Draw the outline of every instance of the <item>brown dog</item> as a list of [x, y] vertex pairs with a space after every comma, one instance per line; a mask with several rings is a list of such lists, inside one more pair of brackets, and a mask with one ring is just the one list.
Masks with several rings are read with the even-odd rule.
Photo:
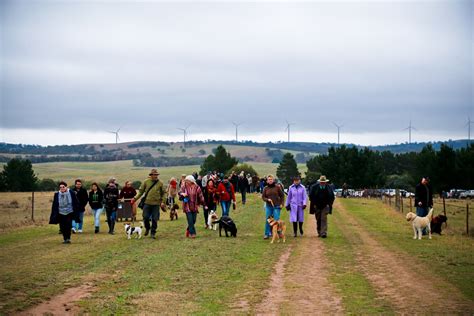
[[175, 204], [171, 207], [170, 212], [170, 220], [178, 219], [178, 213], [177, 211], [179, 208], [178, 204]]
[[281, 238], [285, 243], [286, 239], [285, 234], [286, 230], [286, 226], [284, 221], [280, 220], [275, 220], [273, 216], [272, 215], [268, 217], [267, 221], [271, 227], [272, 233], [272, 238], [271, 243], [274, 243], [275, 239], [278, 237], [278, 241], [279, 243]]

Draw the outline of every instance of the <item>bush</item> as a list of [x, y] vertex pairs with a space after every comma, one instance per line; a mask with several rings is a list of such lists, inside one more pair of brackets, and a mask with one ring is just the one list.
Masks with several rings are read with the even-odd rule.
[[137, 180], [132, 182], [132, 187], [137, 190], [139, 189], [142, 183], [141, 181]]
[[258, 176], [258, 174], [252, 166], [244, 163], [243, 164], [239, 164], [232, 168], [232, 171], [236, 173], [238, 176], [243, 170], [245, 174], [245, 175], [249, 174], [253, 177], [254, 176]]
[[41, 191], [53, 191], [57, 190], [58, 186], [58, 183], [52, 179], [46, 178], [47, 179], [42, 179], [38, 184], [38, 190]]

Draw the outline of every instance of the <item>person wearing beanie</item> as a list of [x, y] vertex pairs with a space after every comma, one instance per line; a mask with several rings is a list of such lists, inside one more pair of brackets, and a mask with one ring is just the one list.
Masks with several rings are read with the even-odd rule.
[[179, 195], [180, 198], [183, 202], [183, 211], [186, 215], [188, 225], [186, 231], [186, 237], [190, 237], [194, 239], [196, 236], [196, 232], [195, 225], [200, 204], [207, 208], [205, 204], [204, 197], [202, 193], [201, 189], [196, 183], [196, 179], [191, 175], [185, 176], [184, 182], [180, 190]]

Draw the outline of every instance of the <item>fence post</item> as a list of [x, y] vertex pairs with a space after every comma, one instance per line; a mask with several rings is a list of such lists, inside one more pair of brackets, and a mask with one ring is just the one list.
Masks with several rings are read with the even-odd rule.
[[34, 223], [34, 205], [35, 201], [34, 200], [35, 196], [35, 192], [33, 190], [32, 193], [32, 200], [31, 204], [32, 202], [31, 209], [31, 219]]
[[403, 196], [400, 196], [401, 204], [401, 211], [403, 215], [404, 212], [404, 207]]
[[468, 238], [469, 236], [469, 203], [467, 203], [466, 206], [466, 231]]
[[409, 198], [410, 208], [410, 212], [413, 212], [412, 206], [413, 207], [411, 194]]
[[443, 206], [444, 216], [446, 216], [446, 209], [445, 198], [443, 194]]
[[388, 197], [389, 201], [389, 206], [391, 206], [391, 196]]

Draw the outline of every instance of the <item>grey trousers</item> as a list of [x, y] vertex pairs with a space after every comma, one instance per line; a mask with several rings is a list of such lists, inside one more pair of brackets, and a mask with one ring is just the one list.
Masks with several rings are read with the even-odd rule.
[[319, 236], [327, 235], [327, 216], [329, 212], [329, 207], [325, 207], [324, 209], [317, 209], [316, 207], [315, 214], [317, 225], [317, 232]]

